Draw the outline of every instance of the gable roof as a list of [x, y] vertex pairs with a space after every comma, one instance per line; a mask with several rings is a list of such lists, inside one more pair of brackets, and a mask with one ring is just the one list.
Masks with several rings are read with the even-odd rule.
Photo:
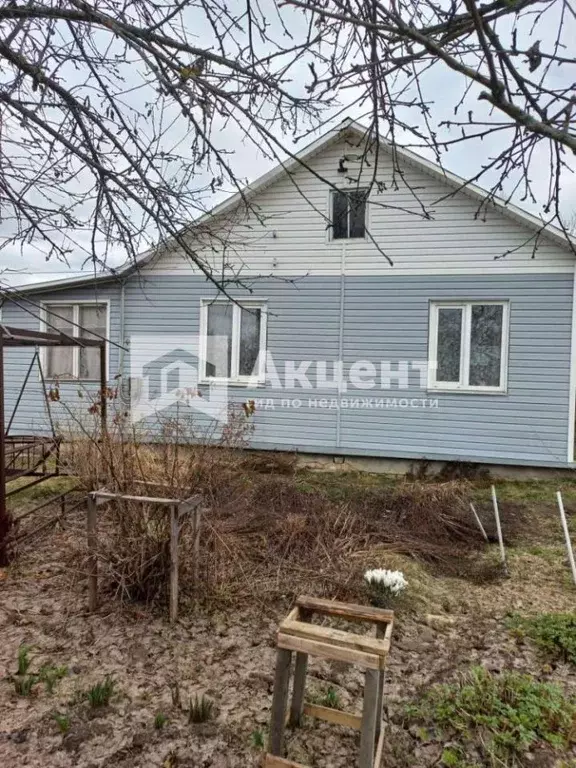
[[[490, 195], [487, 190], [445, 169], [438, 164], [423, 157], [412, 151], [394, 144], [383, 138], [379, 138], [380, 144], [385, 151], [401, 159], [406, 163], [459, 191], [482, 202], [488, 199], [490, 204], [505, 216], [514, 220], [576, 255], [576, 239], [566, 236], [560, 228], [546, 223], [543, 219], [499, 197]], [[289, 153], [289, 157], [249, 184], [191, 222], [187, 227], [194, 228], [214, 217], [231, 211], [244, 200], [252, 198], [286, 174], [307, 166], [309, 160], [346, 134], [355, 134], [359, 140], [366, 138], [366, 128], [352, 118], [348, 118], [298, 152]], [[75, 277], [18, 286], [18, 291], [22, 293], [40, 292], [122, 279], [151, 261], [158, 253], [154, 247], [139, 256], [136, 262], [127, 262], [119, 267], [101, 275], [91, 275], [84, 277]]]

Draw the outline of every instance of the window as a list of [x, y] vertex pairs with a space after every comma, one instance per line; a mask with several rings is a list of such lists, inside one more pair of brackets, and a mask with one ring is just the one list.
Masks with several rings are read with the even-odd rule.
[[509, 303], [505, 302], [479, 302], [432, 303], [430, 322], [430, 362], [429, 387], [433, 389], [498, 392], [506, 392]]
[[267, 315], [265, 302], [247, 301], [240, 305], [230, 301], [220, 300], [213, 301], [203, 300], [201, 305], [202, 379], [216, 379], [252, 383], [262, 383], [265, 379], [266, 323]]
[[[84, 338], [106, 338], [108, 330], [107, 325], [107, 305], [92, 303], [44, 304], [45, 327], [47, 331], [58, 330], [72, 336]], [[45, 352], [45, 370], [47, 378], [93, 380], [100, 380], [100, 350], [96, 347], [46, 347]]]
[[356, 190], [352, 191], [334, 191], [331, 195], [332, 217], [332, 239], [364, 238], [366, 223], [366, 210], [367, 190]]

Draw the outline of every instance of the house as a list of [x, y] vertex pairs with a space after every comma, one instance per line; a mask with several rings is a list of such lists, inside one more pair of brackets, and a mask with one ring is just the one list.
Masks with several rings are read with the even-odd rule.
[[[485, 193], [414, 154], [381, 142], [376, 173], [373, 146], [365, 153], [363, 129], [348, 120], [246, 188], [251, 207], [237, 194], [189, 227], [186, 236], [220, 276], [238, 276], [222, 296], [177, 247], [164, 247], [112, 276], [76, 278], [29, 286], [4, 297], [1, 320], [8, 325], [41, 328], [45, 322], [73, 333], [93, 332], [108, 337], [108, 379], [123, 391], [141, 392], [147, 363], [183, 351], [198, 361], [196, 402], [207, 400], [218, 389], [220, 402], [256, 401], [252, 447], [320, 454], [561, 467], [574, 466], [576, 339], [574, 306], [575, 254], [563, 234], [522, 210], [498, 200], [487, 202]], [[83, 410], [79, 387], [93, 388], [97, 363], [90, 350], [54, 349], [44, 356], [44, 376], [59, 383], [58, 420], [64, 418], [63, 404]], [[35, 380], [23, 396], [13, 430], [29, 433], [48, 428], [40, 381]], [[9, 415], [29, 361], [28, 350], [6, 351], [6, 410]], [[181, 418], [191, 402], [180, 399], [171, 412]], [[217, 418], [215, 412], [198, 414], [200, 419]]]

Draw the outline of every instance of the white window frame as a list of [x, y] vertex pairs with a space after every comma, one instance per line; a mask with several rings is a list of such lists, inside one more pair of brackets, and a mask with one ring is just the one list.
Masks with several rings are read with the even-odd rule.
[[[508, 380], [509, 324], [510, 306], [509, 300], [467, 300], [455, 301], [431, 301], [429, 312], [429, 350], [428, 389], [433, 391], [478, 393], [493, 394], [507, 394]], [[497, 305], [503, 307], [500, 382], [500, 386], [478, 386], [469, 384], [471, 325], [472, 307], [479, 305]], [[449, 382], [437, 381], [438, 322], [439, 310], [445, 308], [462, 309], [462, 325], [460, 359], [460, 373], [458, 382]]]
[[[200, 347], [199, 351], [200, 373], [200, 384], [219, 383], [246, 385], [261, 385], [265, 383], [267, 338], [267, 299], [249, 300], [231, 300], [224, 298], [216, 299], [201, 299], [200, 308]], [[215, 304], [233, 304], [232, 327], [231, 377], [207, 377], [206, 372], [208, 307]], [[260, 344], [258, 358], [258, 375], [242, 376], [238, 374], [239, 364], [240, 335], [241, 311], [241, 309], [260, 309]]]
[[[64, 300], [44, 301], [41, 306], [41, 316], [40, 331], [56, 333], [54, 328], [48, 324], [49, 307], [66, 306], [73, 306], [72, 322], [76, 324], [72, 329], [71, 335], [77, 338], [80, 330], [80, 306], [95, 306], [106, 305], [106, 341], [110, 336], [110, 299], [101, 299], [99, 300]], [[73, 349], [73, 375], [71, 379], [62, 379], [66, 381], [99, 382], [99, 377], [95, 379], [79, 378], [80, 347], [76, 345]], [[40, 356], [43, 371], [47, 380], [54, 380], [59, 378], [48, 374], [47, 359], [48, 347], [41, 347]], [[109, 345], [107, 340], [105, 346], [106, 379], [108, 379], [109, 363]]]
[[[369, 219], [370, 213], [370, 199], [368, 186], [351, 186], [347, 188], [338, 187], [337, 189], [330, 189], [328, 192], [328, 214], [327, 218], [329, 222], [329, 226], [327, 229], [327, 240], [335, 245], [344, 244], [348, 244], [357, 242], [361, 243], [366, 241], [370, 223]], [[361, 237], [334, 238], [333, 205], [333, 197], [336, 192], [341, 192], [347, 194], [358, 192], [366, 192], [365, 218], [364, 235]], [[349, 230], [349, 220], [348, 222], [348, 232]]]

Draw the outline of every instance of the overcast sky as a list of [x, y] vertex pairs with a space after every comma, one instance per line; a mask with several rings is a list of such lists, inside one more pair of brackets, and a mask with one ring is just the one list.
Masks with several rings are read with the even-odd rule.
[[[79, 251], [70, 255], [70, 267], [56, 260], [46, 261], [43, 253], [32, 244], [11, 244], [0, 251], [0, 267], [4, 272], [1, 279], [14, 285], [78, 275], [86, 256]], [[219, 147], [231, 152], [228, 162], [238, 178], [252, 181], [272, 167], [273, 163], [254, 147], [243, 139], [238, 128], [229, 127], [214, 137]], [[443, 156], [443, 166], [466, 179], [478, 172], [480, 165], [502, 149], [501, 138], [494, 137], [489, 140], [463, 143], [456, 146]], [[454, 106], [462, 92], [462, 83], [458, 75], [438, 69], [426, 75], [422, 85], [426, 93], [433, 94], [433, 112], [435, 121], [454, 119]], [[543, 145], [542, 150], [535, 155], [531, 171], [531, 177], [536, 191], [541, 190], [543, 194], [537, 204], [520, 200], [520, 194], [516, 195], [514, 202], [540, 215], [548, 180], [549, 161]], [[566, 173], [563, 180], [562, 211], [569, 217], [576, 208], [576, 177]], [[574, 81], [575, 72], [559, 68], [552, 73], [556, 87]], [[489, 121], [490, 114], [484, 105], [476, 100], [477, 93], [472, 88], [466, 108], [473, 105], [475, 112], [484, 113]], [[318, 137], [319, 133], [295, 145], [289, 136], [282, 139], [287, 150], [296, 150]], [[108, 266], [116, 266], [124, 262], [124, 253], [116, 252], [109, 257]], [[361, 117], [363, 109], [353, 105], [346, 114], [351, 117]], [[300, 71], [303, 85], [310, 78], [303, 63]], [[479, 183], [485, 187], [493, 183], [496, 177], [492, 174]], [[547, 28], [541, 29], [537, 31], [546, 47]], [[357, 96], [349, 90], [344, 96], [351, 104]], [[199, 185], [208, 177], [205, 173], [193, 182]], [[339, 113], [332, 122], [334, 126], [345, 117]], [[410, 138], [400, 132], [400, 143], [406, 143]], [[221, 191], [212, 202], [218, 202], [226, 195]], [[302, 23], [302, 14], [294, 17], [296, 26]], [[526, 40], [531, 40], [531, 31], [526, 31]], [[422, 153], [430, 158], [430, 153], [420, 149]], [[92, 269], [86, 265], [84, 275]], [[0, 222], [0, 238], [4, 232]], [[515, 182], [510, 178], [508, 188]], [[554, 19], [549, 22], [552, 31]]]

